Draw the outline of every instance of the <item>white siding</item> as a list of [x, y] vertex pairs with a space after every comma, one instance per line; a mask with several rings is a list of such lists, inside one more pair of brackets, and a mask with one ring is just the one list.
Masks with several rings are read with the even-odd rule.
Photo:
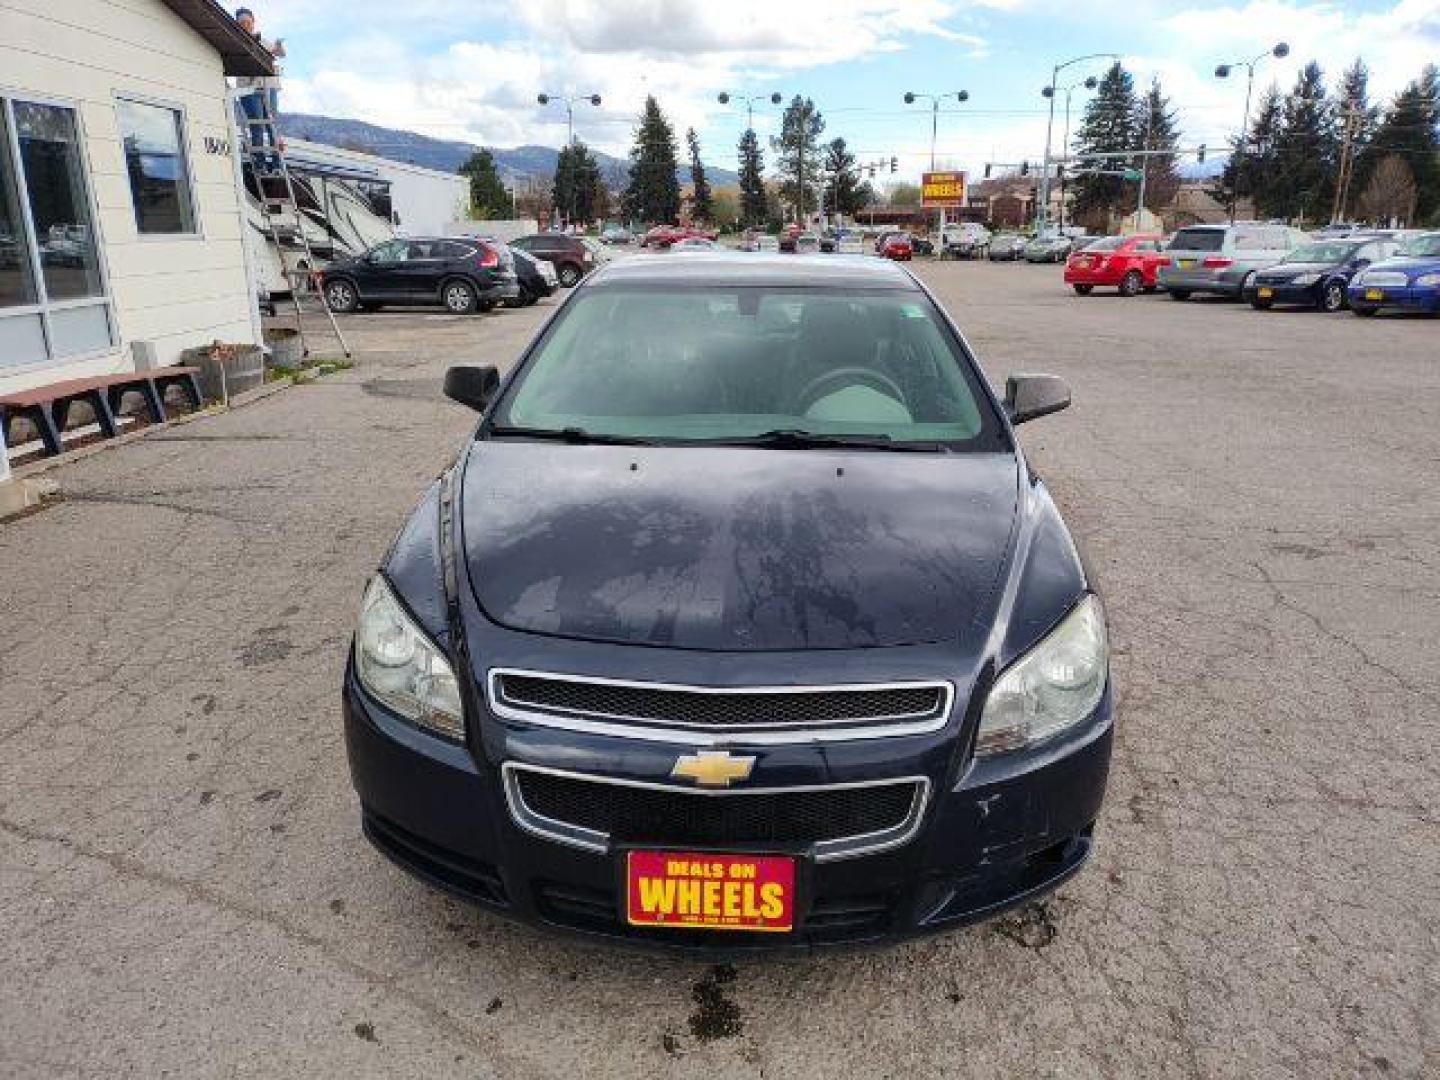
[[[23, 98], [28, 94], [75, 106], [79, 111], [104, 266], [115, 308], [120, 340], [113, 352], [102, 357], [0, 376], [0, 393], [65, 378], [131, 369], [131, 341], [154, 340], [162, 362], [173, 362], [183, 349], [215, 340], [250, 341], [253, 335], [233, 165], [227, 154], [206, 153], [206, 137], [228, 143], [231, 137], [225, 83], [219, 54], [159, 0], [0, 0], [0, 94]], [[199, 235], [171, 237], [138, 235], [117, 124], [116, 95], [131, 95], [183, 110]]]

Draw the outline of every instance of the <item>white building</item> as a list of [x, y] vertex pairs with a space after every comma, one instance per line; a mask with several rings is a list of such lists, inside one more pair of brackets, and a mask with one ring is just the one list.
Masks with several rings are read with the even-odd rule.
[[264, 74], [271, 59], [213, 0], [0, 0], [0, 394], [66, 379], [133, 370], [135, 345], [149, 342], [159, 363], [174, 363], [184, 349], [213, 341], [254, 342], [257, 327], [246, 270], [243, 203], [236, 181], [226, 75]]

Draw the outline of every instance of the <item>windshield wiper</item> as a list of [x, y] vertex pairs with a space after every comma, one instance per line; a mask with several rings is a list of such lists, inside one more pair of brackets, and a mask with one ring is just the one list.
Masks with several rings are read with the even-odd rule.
[[520, 437], [563, 442], [576, 445], [590, 444], [647, 446], [656, 445], [655, 440], [634, 436], [590, 432], [582, 428], [573, 426], [558, 429], [515, 426], [495, 426], [489, 429], [489, 435], [507, 437]]
[[781, 449], [848, 448], [899, 451], [933, 452], [941, 448], [933, 442], [896, 442], [891, 436], [884, 434], [837, 434], [813, 432], [800, 429], [774, 429], [757, 435], [721, 440], [725, 445], [755, 446]]

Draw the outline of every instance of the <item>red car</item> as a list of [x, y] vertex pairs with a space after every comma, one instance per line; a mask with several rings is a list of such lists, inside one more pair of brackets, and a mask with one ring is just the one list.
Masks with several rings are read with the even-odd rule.
[[894, 233], [883, 236], [877, 245], [877, 251], [882, 257], [898, 261], [911, 261], [913, 254], [913, 245], [910, 237], [903, 233]]
[[698, 238], [714, 241], [718, 236], [718, 232], [694, 226], [676, 226], [663, 224], [654, 226], [645, 234], [640, 243], [642, 247], [666, 248], [678, 241], [691, 238]]
[[1157, 234], [1135, 234], [1128, 236], [1106, 237], [1092, 242], [1068, 256], [1064, 271], [1064, 281], [1072, 286], [1077, 294], [1087, 295], [1097, 286], [1116, 287], [1122, 296], [1134, 296], [1142, 291], [1153, 292], [1156, 288], [1156, 274], [1158, 267], [1168, 264], [1168, 257], [1162, 253], [1162, 237]]

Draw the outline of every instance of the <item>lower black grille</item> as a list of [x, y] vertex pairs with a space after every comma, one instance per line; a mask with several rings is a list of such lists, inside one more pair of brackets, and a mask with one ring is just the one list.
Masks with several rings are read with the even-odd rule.
[[419, 837], [398, 825], [368, 811], [361, 821], [366, 835], [384, 854], [403, 867], [443, 888], [476, 902], [496, 906], [507, 906], [508, 898], [501, 876], [494, 867], [447, 850]]
[[643, 788], [520, 769], [517, 788], [526, 808], [534, 814], [610, 836], [611, 841], [671, 845], [724, 845], [735, 844], [800, 846], [898, 829], [906, 824], [921, 790], [914, 780], [860, 787], [706, 795], [686, 791]]
[[794, 691], [717, 692], [635, 685], [622, 685], [509, 673], [496, 676], [497, 693], [506, 704], [548, 712], [698, 728], [747, 727], [875, 723], [938, 716], [947, 698], [943, 685], [841, 688]]

